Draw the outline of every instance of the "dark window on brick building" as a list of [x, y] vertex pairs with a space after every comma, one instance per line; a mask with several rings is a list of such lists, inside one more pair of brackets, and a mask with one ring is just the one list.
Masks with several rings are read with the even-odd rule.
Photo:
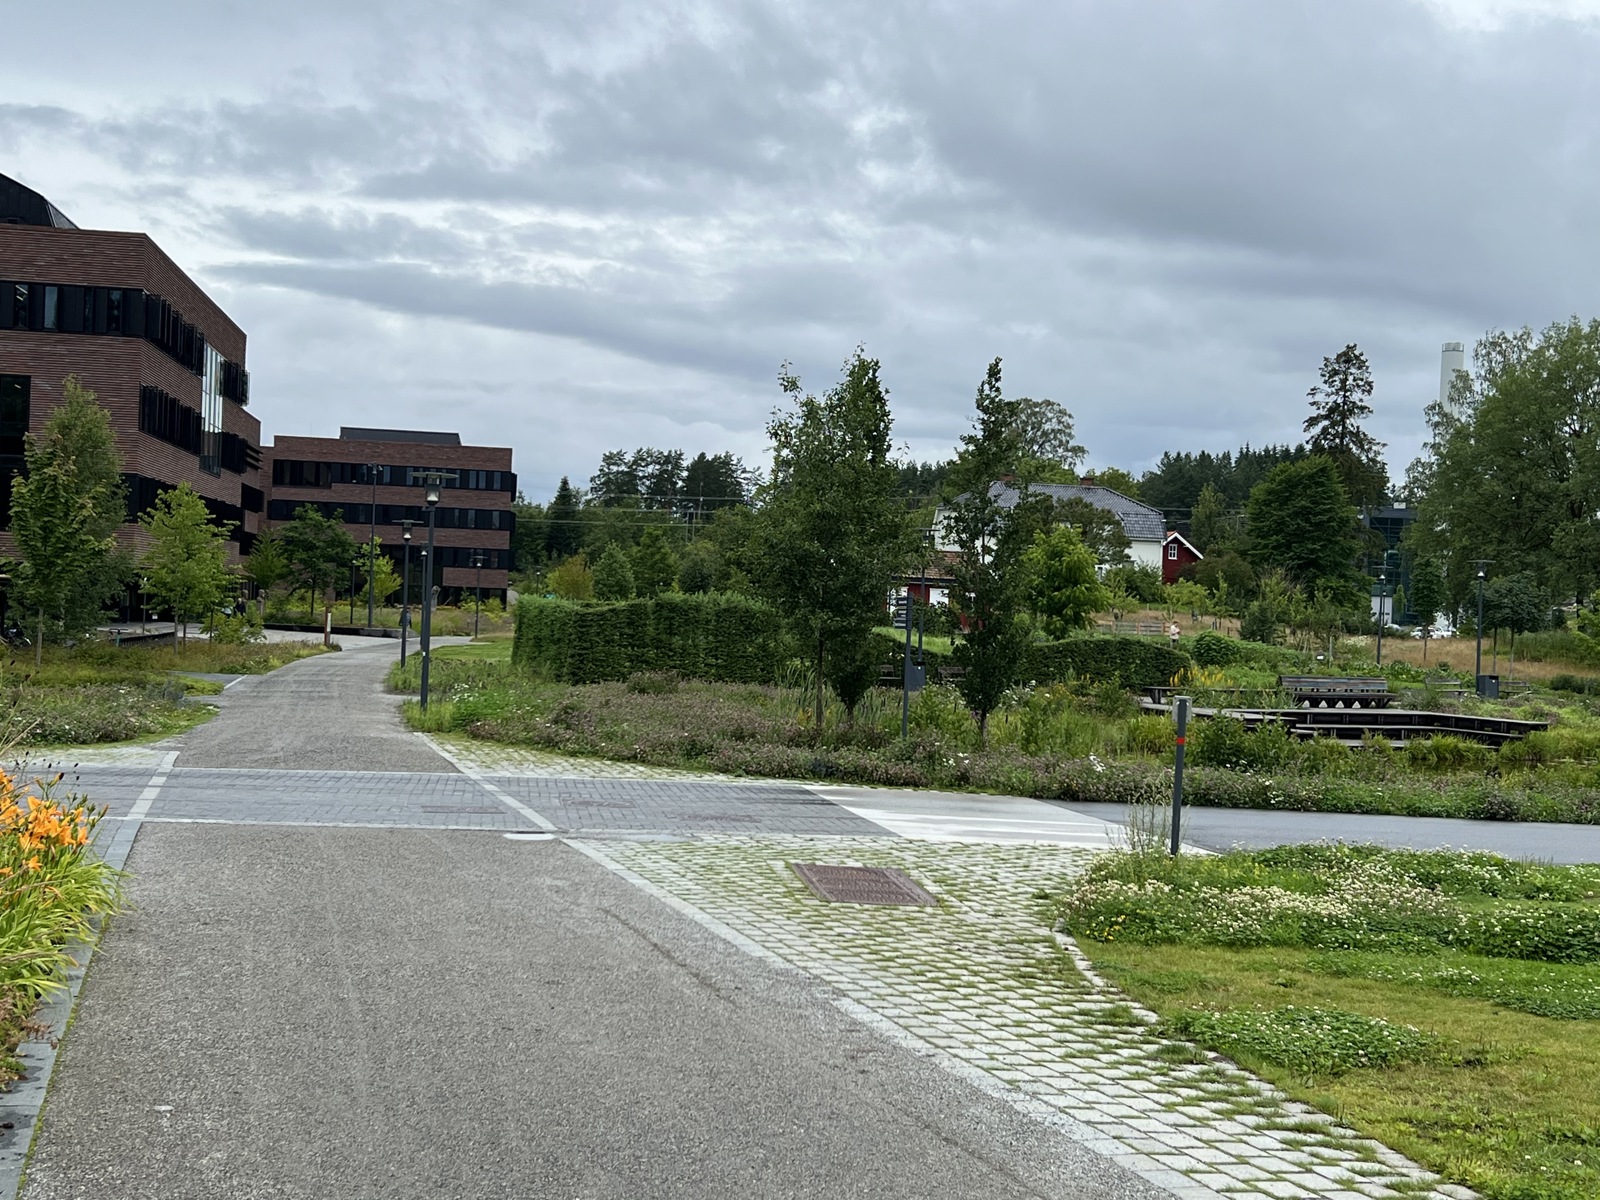
[[198, 454], [201, 448], [202, 434], [200, 413], [163, 390], [146, 384], [140, 391], [139, 430], [190, 453]]
[[24, 436], [29, 431], [31, 378], [24, 375], [0, 375], [0, 457], [21, 456], [24, 452]]

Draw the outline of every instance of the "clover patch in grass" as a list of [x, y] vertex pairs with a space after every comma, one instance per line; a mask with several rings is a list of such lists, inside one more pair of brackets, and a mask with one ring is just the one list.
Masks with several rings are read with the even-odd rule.
[[1176, 1014], [1164, 1024], [1169, 1036], [1184, 1038], [1236, 1058], [1253, 1059], [1280, 1066], [1306, 1078], [1339, 1075], [1356, 1069], [1380, 1068], [1444, 1057], [1444, 1039], [1426, 1031], [1343, 1010], [1289, 1005], [1277, 1009], [1212, 1011], [1193, 1009]]

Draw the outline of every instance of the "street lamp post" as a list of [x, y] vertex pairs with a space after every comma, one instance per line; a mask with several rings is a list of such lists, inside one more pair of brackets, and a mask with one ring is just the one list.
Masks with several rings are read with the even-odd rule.
[[481, 549], [473, 552], [472, 562], [476, 570], [476, 593], [473, 638], [477, 639], [479, 635], [481, 612], [481, 577], [484, 559], [484, 555]]
[[376, 522], [376, 493], [378, 464], [368, 463], [367, 469], [371, 486], [371, 503], [369, 507], [370, 526], [369, 531], [368, 616], [367, 629], [375, 628], [374, 606], [375, 602], [375, 588]]
[[409, 593], [411, 531], [414, 521], [407, 519], [401, 521], [402, 529], [403, 555], [402, 608], [400, 619], [400, 632], [401, 640], [400, 663], [404, 665], [407, 655], [407, 636], [410, 624]]
[[1381, 667], [1382, 657], [1382, 643], [1385, 620], [1386, 572], [1380, 571], [1379, 580], [1379, 598], [1377, 621], [1376, 663]]
[[1480, 567], [1476, 577], [1478, 586], [1477, 595], [1476, 645], [1475, 658], [1475, 692], [1481, 695], [1483, 691], [1481, 660], [1482, 629], [1484, 617], [1484, 587], [1486, 576], [1484, 568]]
[[423, 480], [428, 518], [428, 539], [425, 578], [423, 582], [421, 644], [422, 665], [421, 670], [420, 707], [424, 712], [428, 709], [431, 656], [431, 625], [436, 512], [444, 483], [459, 477], [455, 474], [436, 471], [419, 472]]

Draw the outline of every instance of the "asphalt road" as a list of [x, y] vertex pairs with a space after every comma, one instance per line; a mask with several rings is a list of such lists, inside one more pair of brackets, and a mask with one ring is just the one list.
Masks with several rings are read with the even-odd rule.
[[477, 1199], [673, 1197], [1155, 1198], [1163, 1193], [850, 1019], [803, 977], [749, 958], [560, 842], [512, 841], [493, 833], [147, 824], [132, 853], [134, 911], [116, 919], [94, 962], [62, 1055], [23, 1194], [29, 1200], [171, 1200], [468, 1197]]
[[450, 772], [456, 769], [402, 725], [398, 714], [399, 698], [384, 691], [384, 679], [398, 652], [398, 643], [371, 639], [375, 644], [300, 660], [266, 675], [243, 677], [223, 691], [217, 717], [184, 735], [179, 766], [196, 767], [400, 772]]
[[[1513, 858], [1565, 863], [1600, 863], [1600, 826], [1527, 822], [1493, 822], [1456, 819], [1185, 807], [1181, 819], [1181, 834], [1186, 843], [1217, 851], [1324, 841], [1370, 843], [1395, 848], [1429, 849], [1444, 848], [1487, 850]], [[1114, 804], [1073, 804], [1056, 807], [1112, 822], [1125, 823], [1126, 806]]]

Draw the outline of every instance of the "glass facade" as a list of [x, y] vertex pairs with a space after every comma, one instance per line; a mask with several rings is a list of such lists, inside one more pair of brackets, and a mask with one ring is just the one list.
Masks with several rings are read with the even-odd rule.
[[220, 475], [222, 463], [222, 396], [221, 387], [224, 361], [220, 353], [207, 344], [204, 348], [204, 368], [202, 377], [201, 444], [199, 463], [202, 470], [214, 476]]

